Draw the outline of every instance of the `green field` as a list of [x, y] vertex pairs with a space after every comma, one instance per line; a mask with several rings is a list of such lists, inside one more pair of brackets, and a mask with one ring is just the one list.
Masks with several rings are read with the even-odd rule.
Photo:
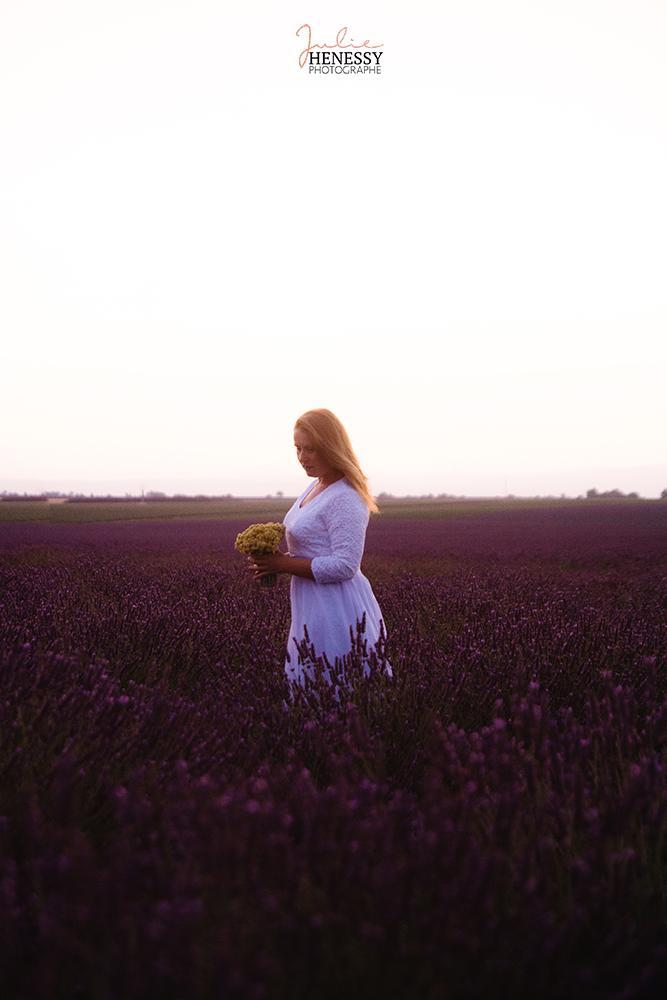
[[[258, 518], [274, 521], [281, 520], [294, 501], [293, 497], [277, 498], [241, 498], [202, 500], [112, 501], [61, 502], [0, 500], [0, 522], [21, 521], [47, 521], [57, 523], [157, 519], [184, 519], [188, 520]], [[496, 511], [548, 507], [605, 505], [622, 502], [629, 505], [664, 504], [662, 500], [630, 499], [623, 500], [599, 498], [582, 500], [555, 498], [551, 499], [529, 498], [503, 499], [488, 498], [457, 500], [431, 499], [392, 498], [382, 500], [379, 505], [382, 516], [402, 518], [448, 518]]]

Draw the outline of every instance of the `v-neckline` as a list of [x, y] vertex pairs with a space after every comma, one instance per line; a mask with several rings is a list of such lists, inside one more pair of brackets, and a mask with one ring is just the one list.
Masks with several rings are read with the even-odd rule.
[[[339, 479], [335, 481], [327, 486], [316, 495], [309, 503], [313, 503], [316, 499], [333, 486], [340, 482], [344, 477], [344, 476]], [[303, 510], [305, 506], [304, 502], [309, 494], [310, 494], [315, 487], [315, 483], [306, 493], [303, 497], [301, 501], [298, 506], [298, 510]]]

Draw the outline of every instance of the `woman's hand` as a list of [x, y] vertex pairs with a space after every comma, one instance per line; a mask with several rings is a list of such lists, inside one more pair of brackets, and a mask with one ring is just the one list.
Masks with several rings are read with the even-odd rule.
[[285, 561], [290, 558], [286, 553], [277, 552], [279, 553], [256, 556], [248, 556], [250, 567], [254, 574], [255, 579], [258, 580], [262, 577], [268, 575], [287, 571], [285, 565]]

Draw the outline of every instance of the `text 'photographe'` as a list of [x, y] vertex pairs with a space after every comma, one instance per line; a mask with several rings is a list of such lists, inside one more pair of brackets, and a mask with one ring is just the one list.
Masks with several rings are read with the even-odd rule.
[[341, 27], [333, 43], [317, 42], [313, 41], [311, 25], [304, 23], [296, 30], [296, 34], [306, 45], [299, 54], [299, 68], [307, 70], [309, 74], [332, 75], [374, 74], [379, 75], [382, 71], [381, 58], [383, 54], [383, 44], [366, 40], [359, 42], [347, 38], [348, 26]]

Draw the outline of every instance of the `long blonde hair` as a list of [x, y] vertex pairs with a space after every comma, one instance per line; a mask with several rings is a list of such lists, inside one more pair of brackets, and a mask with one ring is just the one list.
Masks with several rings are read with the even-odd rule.
[[366, 503], [371, 513], [379, 513], [379, 508], [370, 491], [367, 479], [362, 470], [358, 459], [353, 450], [348, 434], [340, 420], [329, 409], [321, 408], [307, 411], [295, 421], [295, 428], [307, 432], [311, 437], [315, 447], [326, 463], [336, 471], [342, 472], [349, 482]]

